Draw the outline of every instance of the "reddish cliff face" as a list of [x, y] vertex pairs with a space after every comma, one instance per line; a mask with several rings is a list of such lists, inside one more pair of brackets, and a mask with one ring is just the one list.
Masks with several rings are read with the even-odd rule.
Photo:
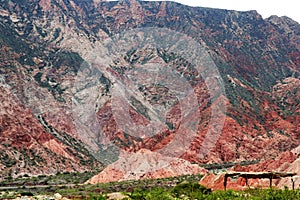
[[[117, 161], [120, 151], [137, 152], [142, 149], [147, 149], [167, 157], [177, 157], [194, 163], [214, 163], [252, 161], [266, 162], [299, 146], [300, 138], [299, 69], [300, 42], [299, 24], [288, 18], [271, 17], [265, 20], [255, 11], [241, 12], [190, 7], [171, 2], [148, 2], [135, 0], [114, 2], [67, 0], [63, 1], [33, 0], [22, 4], [18, 2], [3, 2], [0, 7], [1, 28], [0, 39], [0, 94], [1, 100], [0, 125], [0, 166], [3, 174], [38, 173], [55, 173], [62, 170], [79, 171]], [[169, 172], [157, 171], [148, 177], [173, 175]], [[127, 172], [116, 170], [116, 177], [122, 178]]]
[[[34, 78], [30, 76], [27, 71], [30, 67], [17, 61], [20, 57], [20, 53], [14, 52], [12, 48], [2, 44], [0, 55], [1, 62], [0, 89], [0, 97], [1, 101], [0, 108], [0, 144], [1, 178], [8, 176], [15, 177], [26, 174], [28, 175], [51, 174], [68, 171], [73, 172], [91, 170], [93, 166], [101, 167], [101, 164], [96, 161], [85, 148], [81, 141], [79, 143], [74, 124], [71, 118], [62, 107], [55, 99], [48, 90], [42, 87], [37, 83], [31, 80]], [[82, 164], [89, 163], [89, 165]]]
[[1, 160], [2, 168], [1, 173], [3, 176], [7, 174], [13, 177], [20, 174], [52, 174], [58, 171], [83, 171], [88, 169], [87, 167], [80, 164], [81, 160], [88, 160], [88, 157], [75, 150], [74, 148], [72, 149], [62, 141], [57, 138], [48, 132], [38, 118], [33, 115], [31, 110], [27, 108], [21, 103], [16, 95], [12, 94], [8, 85], [1, 84], [0, 88], [1, 110], [0, 119], [1, 133], [0, 142]]

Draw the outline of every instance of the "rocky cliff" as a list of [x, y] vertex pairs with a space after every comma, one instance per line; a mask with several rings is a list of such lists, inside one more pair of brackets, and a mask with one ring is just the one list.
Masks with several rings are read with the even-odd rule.
[[174, 2], [118, 1], [107, 2], [92, 0], [33, 0], [25, 1], [1, 0], [0, 9], [0, 71], [1, 108], [0, 117], [0, 166], [2, 174], [16, 176], [22, 173], [37, 174], [61, 171], [82, 171], [117, 161], [120, 151], [135, 152], [146, 149], [171, 157], [177, 157], [196, 163], [214, 163], [268, 160], [299, 146], [300, 117], [299, 90], [300, 25], [290, 18], [273, 16], [265, 20], [255, 11], [242, 12], [186, 6]]

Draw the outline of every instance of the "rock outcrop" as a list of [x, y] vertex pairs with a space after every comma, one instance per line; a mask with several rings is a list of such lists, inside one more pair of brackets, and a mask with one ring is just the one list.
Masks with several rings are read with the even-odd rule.
[[193, 174], [204, 174], [208, 171], [200, 167], [196, 164], [192, 164], [185, 160], [177, 158], [167, 157], [155, 152], [149, 151], [151, 150], [142, 149], [135, 153], [123, 152], [117, 161], [109, 165], [101, 172], [97, 175], [93, 177], [85, 183], [97, 184], [96, 183], [112, 182], [130, 180], [148, 179], [161, 178], [173, 177], [177, 176]]

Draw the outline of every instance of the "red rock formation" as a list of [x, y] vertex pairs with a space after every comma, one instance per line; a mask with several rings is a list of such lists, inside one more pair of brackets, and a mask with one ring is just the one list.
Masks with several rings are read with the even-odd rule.
[[[299, 176], [300, 162], [299, 153], [298, 151], [299, 147], [291, 151], [285, 152], [281, 154], [273, 160], [268, 160], [261, 162], [257, 164], [246, 166], [237, 165], [228, 170], [232, 171], [243, 172], [260, 172], [267, 171], [284, 172], [288, 172], [297, 173], [297, 175], [293, 178], [294, 182], [294, 187], [298, 189], [300, 182]], [[201, 179], [200, 184], [213, 189], [214, 190], [224, 190], [224, 174], [220, 174], [216, 175], [212, 174], [207, 174]], [[233, 189], [240, 190], [247, 189], [246, 180], [240, 177], [234, 180], [228, 178], [227, 189]], [[248, 182], [249, 187], [254, 188], [269, 188], [269, 179], [249, 179]], [[291, 189], [293, 184], [291, 178], [282, 178], [280, 179], [274, 179], [272, 183], [272, 187], [283, 188], [286, 186]]]
[[160, 154], [144, 149], [142, 149], [135, 153], [123, 152], [120, 156], [119, 160], [109, 165], [101, 172], [97, 175], [88, 180], [87, 183], [92, 183], [92, 184], [104, 182], [120, 181], [127, 180], [151, 179], [158, 178], [162, 178], [171, 177], [190, 174], [203, 174], [207, 172], [206, 170], [200, 167], [196, 164], [192, 164], [185, 160], [176, 158], [167, 157]]
[[[21, 174], [53, 174], [59, 171], [84, 171], [86, 168], [77, 164], [80, 160], [72, 150], [62, 142], [46, 131], [40, 122], [35, 118], [30, 109], [23, 106], [16, 96], [9, 91], [6, 85], [0, 84], [0, 98], [2, 102], [0, 105], [0, 125], [1, 129], [0, 133], [0, 148], [1, 156], [7, 156], [5, 160], [4, 157], [0, 157], [7, 167], [12, 163], [16, 163], [11, 167], [2, 168], [1, 173], [3, 178], [7, 174], [14, 176]], [[14, 173], [9, 174], [12, 170]], [[82, 159], [86, 159], [83, 155]], [[44, 166], [42, 168], [38, 166]]]

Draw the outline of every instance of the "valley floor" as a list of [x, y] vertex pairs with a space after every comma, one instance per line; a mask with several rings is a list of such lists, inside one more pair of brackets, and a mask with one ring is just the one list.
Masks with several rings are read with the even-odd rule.
[[225, 191], [221, 190], [212, 191], [212, 190], [203, 186], [198, 183], [202, 176], [192, 175], [188, 175], [184, 176], [160, 179], [127, 181], [95, 184], [67, 184], [55, 185], [7, 186], [0, 188], [0, 199], [28, 199], [26, 200], [37, 199], [42, 200], [46, 199], [59, 200], [76, 199], [103, 200], [107, 199], [148, 200], [184, 200], [197, 199], [214, 200], [218, 199], [221, 200], [225, 199], [232, 200], [248, 199], [253, 200], [271, 200], [275, 199], [292, 200], [300, 199], [300, 189], [294, 190], [290, 190], [286, 188], [282, 190], [273, 188], [274, 189], [267, 189], [257, 188], [240, 191], [229, 190]]

